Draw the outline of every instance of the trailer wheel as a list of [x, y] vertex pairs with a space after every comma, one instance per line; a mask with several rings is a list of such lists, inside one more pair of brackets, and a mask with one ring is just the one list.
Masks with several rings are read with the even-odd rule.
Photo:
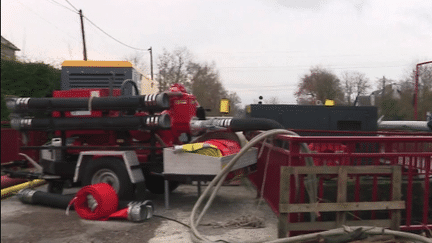
[[[147, 174], [145, 176], [145, 183], [146, 187], [151, 193], [158, 194], [163, 194], [165, 190], [164, 187], [164, 179], [162, 176]], [[179, 185], [180, 183], [176, 181], [169, 181], [169, 191], [171, 192], [175, 190]]]
[[105, 183], [109, 184], [113, 187], [117, 194], [120, 199], [130, 199], [134, 197], [134, 186], [131, 181], [128, 174], [124, 164], [122, 160], [118, 158], [112, 157], [103, 157], [92, 161], [86, 166], [84, 175], [83, 180], [83, 185], [90, 185], [100, 183]]
[[53, 180], [49, 180], [51, 181], [48, 181], [48, 186], [47, 191], [50, 193], [58, 194], [62, 194], [63, 192], [64, 185], [64, 181]]

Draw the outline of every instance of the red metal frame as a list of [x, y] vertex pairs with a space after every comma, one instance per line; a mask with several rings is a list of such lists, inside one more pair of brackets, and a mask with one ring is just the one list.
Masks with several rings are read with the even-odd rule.
[[[299, 137], [277, 136], [278, 144], [289, 144], [289, 150], [269, 144], [258, 146], [261, 155], [258, 159], [257, 172], [251, 175], [250, 178], [260, 192], [260, 190], [265, 177], [265, 182], [263, 195], [274, 212], [279, 215], [280, 166], [305, 166], [305, 157], [312, 157], [316, 165], [348, 165], [352, 166], [371, 165], [402, 165], [403, 187], [404, 194], [402, 199], [406, 201], [406, 208], [403, 212], [401, 230], [407, 230], [432, 229], [432, 210], [429, 206], [431, 198], [430, 191], [430, 184], [432, 180], [432, 133], [427, 136], [347, 136], [341, 137], [329, 136]], [[306, 202], [304, 184], [301, 179], [297, 187], [292, 183], [291, 198], [293, 201], [297, 197], [296, 203]], [[382, 177], [373, 176], [371, 201], [384, 201], [378, 187]], [[359, 175], [352, 178], [354, 182], [354, 201], [359, 202], [361, 196]], [[312, 144], [315, 151], [310, 154], [302, 152], [300, 148], [300, 143]], [[318, 197], [323, 199], [324, 193], [323, 178], [318, 182]], [[290, 222], [303, 221], [303, 214], [290, 216]], [[336, 151], [324, 151], [320, 146], [339, 148], [344, 146], [342, 150]], [[414, 194], [414, 181], [421, 184], [422, 191], [418, 191]], [[423, 201], [422, 207], [413, 209], [413, 203], [420, 203]], [[264, 174], [266, 163], [268, 163], [266, 176]], [[375, 219], [376, 215], [372, 212], [371, 219]], [[419, 219], [419, 210], [421, 210], [421, 219]], [[413, 212], [417, 218], [413, 219]]]
[[[22, 150], [21, 147], [23, 144], [23, 138], [22, 134], [18, 131], [14, 129], [10, 128], [10, 121], [2, 121], [1, 134], [1, 163], [7, 163], [12, 161], [25, 159], [17, 153], [24, 153], [28, 155], [37, 161], [39, 160], [39, 151], [31, 150]], [[26, 133], [27, 137], [27, 146], [39, 146], [44, 144], [47, 140], [47, 133], [42, 131], [30, 131]]]

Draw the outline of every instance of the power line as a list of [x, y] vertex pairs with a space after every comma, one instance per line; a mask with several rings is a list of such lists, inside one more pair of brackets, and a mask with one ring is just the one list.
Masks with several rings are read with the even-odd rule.
[[[227, 69], [256, 69], [267, 68], [271, 69], [276, 68], [309, 68], [314, 65], [298, 65], [292, 66], [286, 65], [283, 65], [279, 66], [226, 66], [220, 67], [218, 68]], [[331, 65], [327, 65], [331, 68], [373, 68], [392, 67], [398, 67], [407, 66], [405, 65], [373, 65], [365, 66], [357, 65], [353, 64], [356, 66]]]
[[54, 3], [72, 12], [77, 13], [77, 12], [70, 8], [54, 0], [50, 0], [50, 2]]
[[106, 35], [114, 40], [119, 43], [123, 45], [132, 49], [138, 50], [141, 51], [147, 51], [146, 49], [142, 49], [134, 47], [133, 47], [122, 42], [112, 36], [99, 27], [95, 24], [89, 19], [85, 16], [84, 17], [85, 19], [94, 26]]
[[[138, 50], [141, 51], [147, 51], [147, 50], [134, 47], [133, 47], [122, 42], [112, 36], [105, 31], [94, 23], [88, 18], [85, 16], [83, 16], [86, 20], [103, 33], [112, 39], [121, 44], [132, 49]], [[68, 7], [54, 0], [51, 0], [52, 2], [57, 4], [58, 5], [75, 13], [79, 14], [79, 10], [67, 0], [65, 0], [69, 5], [73, 7], [76, 11], [75, 11]]]
[[[279, 87], [267, 88], [266, 87], [265, 92], [282, 92], [288, 90], [294, 90], [297, 88], [292, 86], [286, 85], [286, 87]], [[238, 91], [239, 92], [254, 91], [258, 91], [262, 92], [264, 90], [260, 87], [253, 87], [249, 88], [231, 88], [230, 90]]]
[[[309, 69], [312, 65], [306, 66], [308, 65], [303, 65], [305, 66], [235, 66], [229, 67], [230, 66], [220, 67], [218, 68], [222, 69], [233, 69], [230, 71], [249, 71], [247, 70], [240, 70], [243, 69], [254, 69], [254, 71], [274, 71], [274, 69], [289, 70], [296, 70]], [[362, 66], [358, 65], [352, 66], [343, 66], [333, 65], [335, 66], [330, 65], [328, 68], [333, 69], [352, 69], [356, 68], [363, 69], [386, 68], [393, 68], [404, 67], [408, 65], [391, 65], [379, 66], [381, 65], [373, 66]]]
[[[29, 11], [31, 12], [38, 17], [46, 22], [50, 24], [55, 28], [61, 32], [62, 32], [67, 35], [71, 38], [79, 42], [80, 40], [76, 38], [78, 37], [73, 36], [69, 33], [64, 30], [64, 29], [59, 27], [36, 12], [21, 2], [20, 1], [16, 1], [23, 6]], [[106, 55], [96, 50], [93, 50], [96, 52], [101, 55]], [[76, 12], [71, 9], [68, 9], [74, 12], [74, 13]], [[66, 42], [66, 39], [64, 39], [62, 40]], [[51, 0], [53, 1], [55, 0]]]
[[74, 6], [67, 0], [64, 0], [78, 12], [79, 10]]
[[30, 8], [28, 7], [24, 4], [19, 1], [16, 1], [23, 6], [28, 10], [37, 16], [41, 19], [45, 21], [53, 26], [60, 31], [66, 34], [70, 37], [76, 40], [77, 40], [76, 37], [73, 36], [67, 32], [66, 32], [62, 29], [57, 26], [50, 21], [46, 19]]
[[[88, 18], [85, 16], [83, 16], [86, 20], [106, 35], [117, 42], [123, 45], [132, 49], [138, 50], [141, 51], [147, 51], [146, 49], [142, 49], [134, 47], [133, 47], [122, 42], [115, 38], [111, 35], [109, 34], [94, 23]], [[75, 12], [78, 13], [79, 13], [79, 10], [67, 0], [64, 0], [77, 11]], [[66, 6], [60, 5], [64, 7]], [[67, 8], [70, 10], [72, 9]]]

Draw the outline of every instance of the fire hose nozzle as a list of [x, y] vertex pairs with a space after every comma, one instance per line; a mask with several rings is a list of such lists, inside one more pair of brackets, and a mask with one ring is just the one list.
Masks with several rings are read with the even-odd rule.
[[127, 215], [128, 220], [135, 222], [138, 222], [143, 221], [149, 219], [153, 217], [154, 207], [154, 205], [152, 201], [148, 200], [147, 201], [141, 202], [130, 202], [128, 206], [128, 211]]

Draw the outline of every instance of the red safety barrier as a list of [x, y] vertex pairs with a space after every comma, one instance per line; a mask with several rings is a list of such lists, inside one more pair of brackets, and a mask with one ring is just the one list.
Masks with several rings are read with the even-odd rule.
[[[432, 133], [425, 136], [401, 136], [397, 136], [318, 136], [298, 137], [278, 136], [273, 144], [258, 145], [260, 155], [257, 165], [257, 172], [249, 176], [251, 180], [259, 191], [265, 178], [264, 190], [261, 192], [271, 208], [278, 216], [279, 212], [280, 166], [305, 166], [305, 157], [312, 157], [316, 166], [333, 165], [352, 166], [373, 165], [377, 166], [384, 165], [397, 165], [402, 167], [402, 198], [406, 203], [406, 208], [402, 212], [402, 230], [416, 230], [432, 228], [432, 195], [431, 191], [432, 173]], [[359, 176], [350, 176], [351, 183], [349, 199], [353, 202], [369, 201], [384, 201], [391, 197], [390, 192], [391, 182], [383, 177], [375, 175], [368, 178], [369, 187], [367, 192], [359, 186], [362, 182]], [[299, 185], [291, 184], [290, 192], [291, 200], [296, 200], [295, 203], [304, 203], [308, 201], [306, 188], [303, 181], [304, 176], [300, 176]], [[324, 199], [334, 192], [334, 187], [329, 189], [327, 185], [331, 183], [331, 177], [320, 176], [318, 184], [318, 198]], [[309, 154], [300, 150], [301, 143], [305, 143], [314, 151]], [[305, 213], [298, 216], [290, 218], [291, 222], [302, 222]], [[381, 217], [379, 213], [372, 212], [367, 219], [375, 219]], [[268, 163], [267, 174], [264, 175], [266, 163]], [[333, 147], [332, 151], [326, 150]]]
[[[313, 152], [322, 153], [342, 153], [347, 151], [347, 146], [338, 143], [334, 144], [320, 144], [312, 143], [308, 145], [309, 149]], [[325, 161], [318, 158], [314, 158], [314, 164], [318, 166], [326, 165], [331, 166], [343, 165], [347, 162], [346, 159], [339, 160], [333, 161]]]

